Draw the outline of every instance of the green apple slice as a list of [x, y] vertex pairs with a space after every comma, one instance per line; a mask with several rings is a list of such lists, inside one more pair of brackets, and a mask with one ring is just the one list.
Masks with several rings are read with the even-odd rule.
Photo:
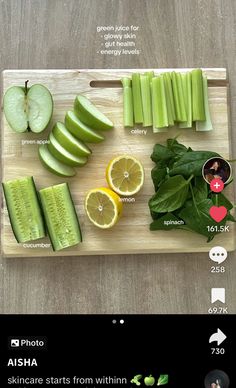
[[8, 89], [4, 95], [3, 106], [6, 119], [12, 129], [17, 132], [24, 132], [30, 130], [36, 133], [42, 132], [47, 126], [52, 115], [53, 107], [53, 102], [51, 94], [47, 88], [39, 84], [35, 84], [28, 88], [26, 83], [25, 88], [17, 86], [14, 86]]
[[76, 114], [82, 122], [91, 127], [97, 130], [109, 130], [113, 128], [113, 123], [88, 99], [84, 96], [83, 95], [79, 95], [75, 98], [74, 105], [74, 109]]
[[47, 88], [42, 85], [38, 84], [33, 84], [29, 89], [27, 94], [28, 106], [28, 115], [29, 127], [32, 132], [39, 133], [43, 131], [47, 126], [51, 118], [53, 110], [53, 102], [51, 94]]
[[81, 156], [76, 156], [67, 151], [66, 149], [62, 147], [60, 143], [56, 140], [52, 133], [50, 133], [49, 138], [50, 143], [48, 145], [48, 149], [53, 156], [60, 161], [65, 164], [74, 167], [79, 166], [83, 166], [87, 161], [87, 157]]
[[59, 122], [57, 122], [54, 126], [52, 132], [55, 138], [60, 144], [62, 146], [69, 152], [75, 155], [80, 156], [88, 156], [91, 154], [91, 150], [86, 146], [86, 144], [81, 141], [77, 139], [68, 131], [63, 123]]
[[98, 143], [104, 140], [104, 137], [92, 129], [90, 128], [85, 124], [80, 121], [73, 111], [69, 111], [66, 113], [65, 120], [65, 125], [68, 130], [77, 138], [85, 142], [92, 143]]
[[72, 167], [65, 165], [58, 160], [50, 153], [46, 144], [39, 146], [39, 157], [43, 165], [46, 169], [54, 174], [65, 177], [70, 177], [75, 175], [76, 173], [74, 169]]

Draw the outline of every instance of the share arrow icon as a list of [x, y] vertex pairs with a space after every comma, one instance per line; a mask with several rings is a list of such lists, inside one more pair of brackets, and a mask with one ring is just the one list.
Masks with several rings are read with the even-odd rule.
[[212, 334], [209, 340], [209, 343], [216, 342], [218, 346], [222, 344], [225, 340], [228, 337], [218, 328], [216, 333]]

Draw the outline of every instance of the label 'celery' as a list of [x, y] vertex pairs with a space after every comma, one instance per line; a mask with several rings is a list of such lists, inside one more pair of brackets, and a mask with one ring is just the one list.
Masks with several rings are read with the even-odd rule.
[[133, 98], [134, 116], [134, 120], [136, 124], [139, 124], [143, 123], [143, 119], [142, 102], [141, 93], [140, 78], [140, 74], [138, 73], [133, 73], [132, 76], [132, 88]]
[[192, 79], [192, 103], [193, 121], [205, 121], [206, 119], [205, 115], [204, 102], [203, 87], [203, 83], [202, 70], [200, 69], [195, 69], [191, 71]]
[[131, 83], [131, 79], [127, 77], [125, 77], [120, 81], [122, 81], [123, 89], [123, 110], [124, 126], [129, 127], [133, 127], [134, 123], [134, 119], [133, 102], [132, 92]]

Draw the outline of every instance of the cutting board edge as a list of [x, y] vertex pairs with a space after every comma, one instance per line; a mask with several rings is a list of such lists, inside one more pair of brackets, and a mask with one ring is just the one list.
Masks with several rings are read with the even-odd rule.
[[[77, 257], [98, 256], [133, 255], [137, 255], [150, 254], [154, 255], [162, 254], [189, 253], [193, 254], [196, 253], [205, 253], [209, 252], [209, 248], [205, 246], [203, 248], [193, 249], [189, 249], [179, 248], [172, 250], [168, 248], [164, 249], [162, 248], [155, 252], [153, 249], [144, 249], [140, 253], [140, 249], [134, 250], [136, 249], [128, 250], [119, 250], [119, 252], [112, 250], [91, 251], [81, 252], [69, 251], [65, 252], [61, 251], [54, 252], [52, 251], [50, 255], [43, 256], [41, 252], [35, 252], [35, 254], [31, 256], [29, 255], [23, 255], [22, 253], [18, 254], [13, 254], [5, 253], [3, 247], [1, 251], [1, 256], [6, 259], [11, 258], [17, 258], [21, 259], [26, 258], [43, 258], [47, 259], [50, 258], [65, 257], [63, 258], [70, 257]], [[227, 248], [227, 252], [234, 252], [236, 249], [236, 239], [235, 237], [231, 243], [229, 248]], [[233, 228], [236, 233], [236, 227], [234, 224]]]
[[[193, 70], [195, 68], [190, 67], [188, 68], [141, 68], [143, 69], [135, 68], [131, 68], [127, 69], [123, 68], [105, 69], [104, 68], [76, 69], [5, 69], [1, 71], [1, 82], [3, 85], [4, 75], [8, 73], [13, 73], [17, 72], [22, 73], [26, 72], [39, 73], [47, 71], [50, 72], [66, 73], [75, 72], [102, 72], [100, 71], [111, 73], [122, 72], [126, 72], [131, 73], [135, 71], [140, 71], [144, 72], [152, 70], [157, 72], [176, 71], [180, 71], [185, 72]], [[221, 73], [222, 77], [210, 78], [211, 79], [227, 80], [228, 78], [227, 68], [223, 67], [217, 68], [211, 68], [199, 67], [205, 72], [213, 72], [217, 73], [217, 72]]]

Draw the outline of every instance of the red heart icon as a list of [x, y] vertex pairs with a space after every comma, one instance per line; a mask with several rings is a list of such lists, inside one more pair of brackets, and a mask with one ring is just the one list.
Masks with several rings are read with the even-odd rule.
[[210, 209], [210, 216], [217, 222], [219, 222], [223, 220], [227, 214], [227, 209], [223, 206], [218, 207], [216, 206], [212, 206]]

